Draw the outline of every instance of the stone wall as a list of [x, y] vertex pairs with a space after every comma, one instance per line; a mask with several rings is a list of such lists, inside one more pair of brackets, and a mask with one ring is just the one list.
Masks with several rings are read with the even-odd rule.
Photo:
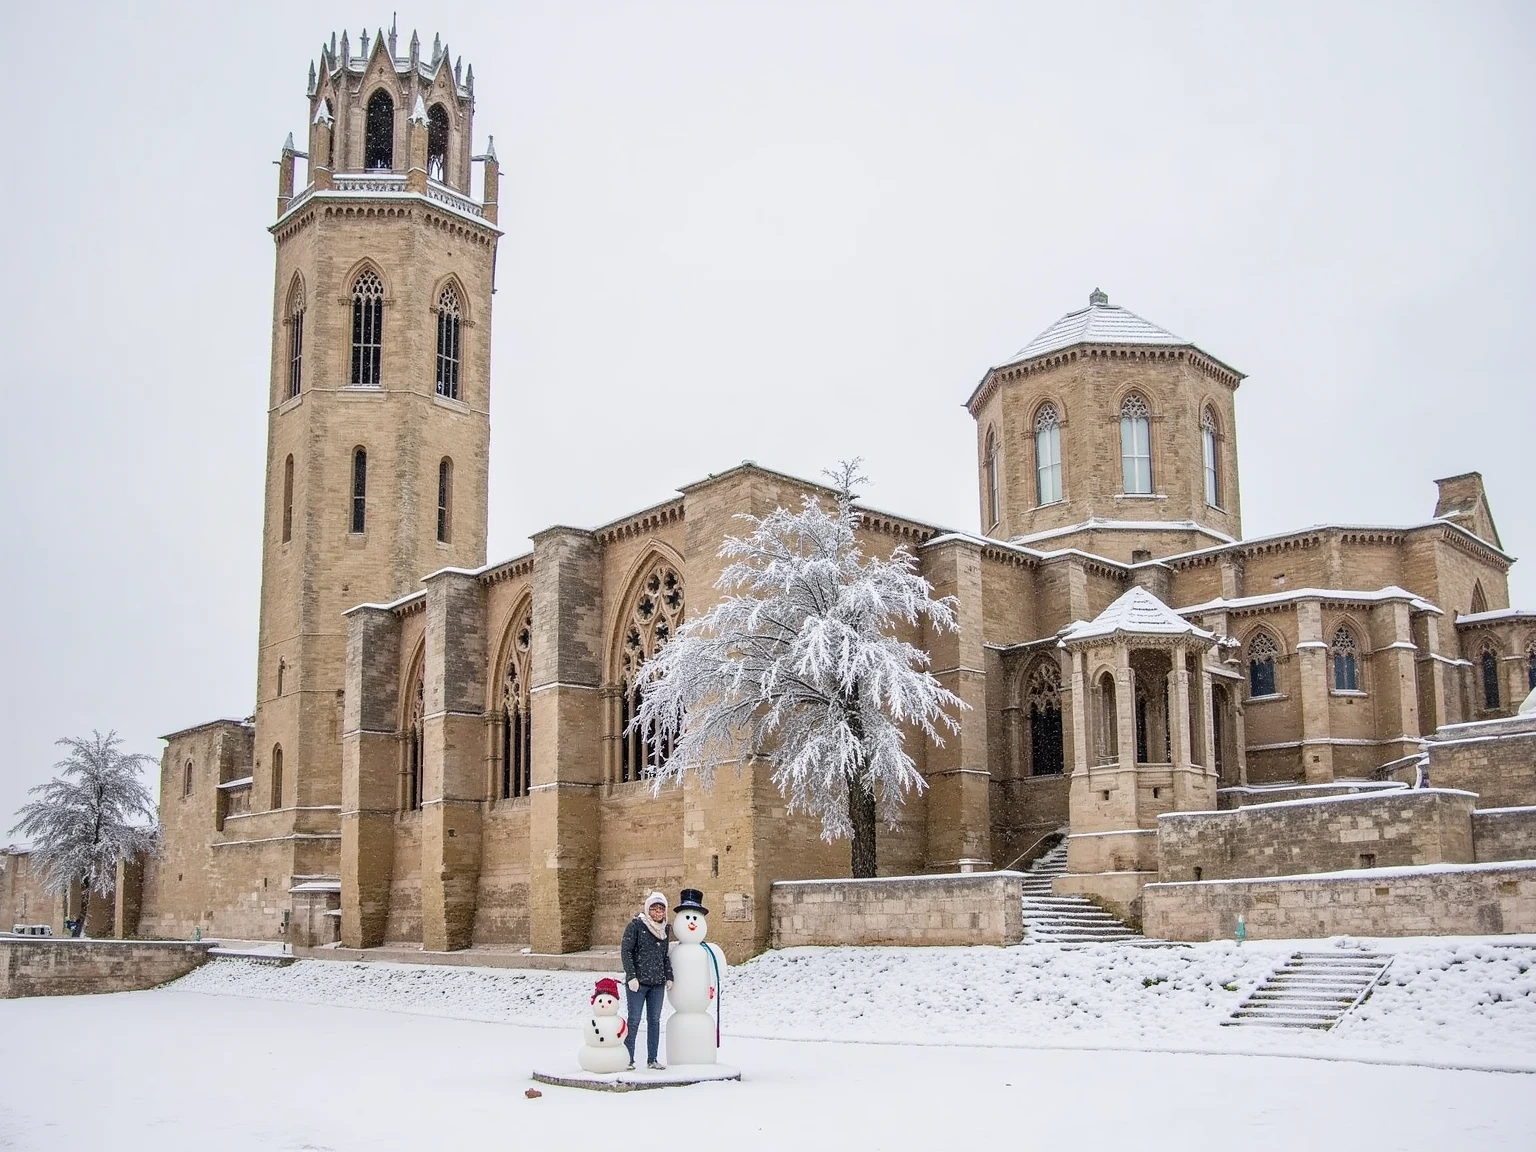
[[1151, 884], [1143, 890], [1143, 925], [1147, 936], [1175, 941], [1199, 941], [1234, 937], [1238, 916], [1244, 916], [1249, 940], [1309, 938], [1337, 935], [1392, 936], [1522, 933], [1536, 931], [1536, 863], [1441, 865], [1261, 879]]
[[1159, 881], [1168, 882], [1291, 875], [1347, 869], [1474, 862], [1471, 816], [1476, 797], [1470, 793], [1440, 789], [1402, 790], [1251, 806], [1225, 812], [1164, 814], [1157, 823]]
[[1516, 807], [1474, 811], [1472, 817], [1475, 860], [1480, 863], [1520, 860], [1536, 860], [1536, 807]]
[[1428, 770], [1431, 783], [1437, 787], [1465, 789], [1477, 793], [1483, 808], [1496, 808], [1536, 803], [1536, 714], [1442, 727], [1426, 744], [1429, 760]]
[[1023, 939], [1021, 872], [986, 872], [980, 873], [881, 878], [866, 880], [786, 881], [771, 885], [771, 930], [773, 947], [856, 945], [1013, 945]]
[[161, 942], [37, 938], [0, 940], [0, 998], [31, 996], [111, 993], [151, 988], [183, 976], [206, 961], [211, 943]]

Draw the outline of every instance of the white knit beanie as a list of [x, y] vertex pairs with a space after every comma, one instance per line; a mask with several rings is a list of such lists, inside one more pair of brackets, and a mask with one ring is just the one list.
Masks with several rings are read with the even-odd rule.
[[652, 891], [646, 898], [642, 907], [643, 911], [648, 912], [649, 907], [656, 904], [660, 904], [665, 908], [668, 904], [667, 898], [660, 891]]

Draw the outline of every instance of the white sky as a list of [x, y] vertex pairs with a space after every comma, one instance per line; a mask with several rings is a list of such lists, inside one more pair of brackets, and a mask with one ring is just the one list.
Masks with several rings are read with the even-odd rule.
[[[447, 4], [399, 12], [402, 47], [413, 25], [476, 65], [476, 147], [492, 132], [504, 170], [493, 356], [490, 557], [516, 555], [548, 523], [598, 524], [668, 495], [676, 486], [746, 459], [809, 477], [840, 456], [865, 456], [871, 504], [961, 529], [977, 528], [973, 434], [962, 404], [980, 375], [1098, 287], [1250, 375], [1237, 396], [1245, 529], [1251, 535], [1337, 519], [1404, 524], [1429, 517], [1436, 476], [1480, 469], [1507, 549], [1536, 550], [1529, 339], [1536, 247], [1532, 208], [1536, 9], [1520, 3], [1226, 4], [697, 3]], [[307, 65], [333, 30], [373, 28], [389, 9], [343, 4], [69, 3], [10, 8], [9, 170], [0, 185], [0, 359], [8, 402], [0, 436], [5, 755], [0, 762], [0, 844], [26, 787], [50, 777], [56, 737], [116, 727], [132, 749], [159, 756], [158, 734], [253, 708], [276, 158], [286, 132], [304, 141]], [[1515, 602], [1536, 607], [1536, 562], [1512, 575]]]

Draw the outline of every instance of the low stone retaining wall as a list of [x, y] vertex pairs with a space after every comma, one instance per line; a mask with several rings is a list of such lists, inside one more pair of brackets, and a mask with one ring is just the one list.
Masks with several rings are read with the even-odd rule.
[[131, 941], [59, 938], [0, 938], [0, 998], [31, 996], [108, 993], [148, 989], [181, 977], [205, 962], [214, 942]]
[[1475, 859], [1478, 863], [1520, 860], [1536, 860], [1536, 807], [1522, 807], [1476, 810], [1472, 815]]
[[923, 876], [774, 882], [771, 893], [770, 936], [772, 947], [856, 945], [1013, 945], [1022, 941], [1022, 872], [1000, 871]]
[[1249, 939], [1285, 939], [1351, 935], [1376, 936], [1458, 935], [1536, 932], [1536, 862], [1367, 869], [1308, 876], [1150, 884], [1143, 891], [1143, 925], [1147, 936], [1182, 942], [1234, 937], [1239, 914], [1244, 915]]

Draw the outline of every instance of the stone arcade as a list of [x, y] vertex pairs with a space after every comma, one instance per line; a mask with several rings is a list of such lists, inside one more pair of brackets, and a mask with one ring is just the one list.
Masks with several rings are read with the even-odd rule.
[[[734, 961], [766, 946], [772, 881], [847, 875], [847, 847], [822, 845], [814, 825], [790, 817], [762, 773], [723, 771], [711, 793], [693, 785], [652, 797], [643, 773], [648, 741], [626, 731], [635, 667], [714, 594], [718, 548], [738, 512], [764, 513], [818, 487], [750, 463], [698, 481], [663, 502], [594, 528], [548, 527], [522, 556], [486, 563], [491, 284], [497, 248], [497, 156], [473, 146], [474, 76], [443, 48], [388, 33], [331, 40], [311, 74], [308, 142], [280, 152], [257, 690], [254, 717], [203, 724], [169, 735], [160, 779], [166, 853], [145, 865], [141, 901], [118, 900], [120, 933], [278, 937], [289, 914], [296, 942], [415, 943], [428, 951], [494, 945], [564, 953], [613, 942], [644, 891], [699, 887], [720, 895], [713, 933]], [[983, 376], [966, 401], [976, 425], [979, 528], [964, 532], [867, 509], [861, 534], [867, 550], [912, 546], [930, 583], [958, 601], [959, 633], [911, 638], [929, 649], [938, 678], [973, 706], [944, 748], [912, 747], [929, 787], [880, 840], [884, 874], [980, 871], [1031, 859], [1054, 830], [1069, 826], [1069, 875], [1057, 884], [1136, 917], [1144, 884], [1157, 878], [1159, 815], [1236, 806], [1225, 799], [1272, 783], [1317, 788], [1401, 771], [1436, 727], [1510, 715], [1536, 679], [1536, 614], [1509, 609], [1506, 553], [1477, 473], [1442, 479], [1432, 515], [1401, 527], [1330, 524], [1248, 540], [1242, 536], [1236, 396], [1242, 373], [1097, 292]]]

